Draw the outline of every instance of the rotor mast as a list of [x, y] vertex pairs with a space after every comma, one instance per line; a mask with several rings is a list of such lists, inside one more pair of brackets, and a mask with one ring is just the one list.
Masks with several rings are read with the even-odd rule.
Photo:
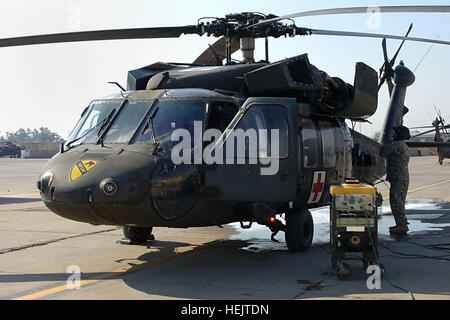
[[243, 63], [254, 63], [255, 61], [254, 57], [255, 43], [255, 38], [250, 37], [240, 38], [240, 49], [242, 52]]

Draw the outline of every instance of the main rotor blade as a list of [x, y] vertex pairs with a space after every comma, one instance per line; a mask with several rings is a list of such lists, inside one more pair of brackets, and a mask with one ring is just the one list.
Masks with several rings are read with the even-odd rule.
[[406, 141], [405, 143], [411, 148], [416, 148], [441, 147], [450, 147], [450, 142], [428, 142], [410, 141]]
[[[428, 130], [420, 133], [416, 135], [412, 136], [412, 138], [418, 137], [425, 134], [437, 131], [434, 129], [430, 129], [432, 130]], [[450, 125], [444, 125], [446, 126], [439, 127], [439, 129], [443, 129], [450, 128]]]
[[368, 33], [354, 32], [327, 30], [311, 29], [310, 34], [322, 35], [343, 36], [357, 37], [378, 38], [384, 38], [400, 40], [404, 40], [422, 42], [435, 43], [439, 44], [450, 45], [449, 41], [438, 40], [428, 39], [426, 38], [408, 37], [394, 35], [380, 34]]
[[408, 127], [410, 130], [415, 129], [425, 129], [434, 128], [434, 126], [419, 126], [417, 127]]
[[433, 12], [437, 13], [444, 12], [450, 12], [450, 6], [373, 6], [369, 7], [361, 7], [339, 8], [329, 9], [315, 10], [296, 13], [262, 21], [248, 27], [258, 27], [270, 24], [275, 23], [282, 20], [302, 17], [315, 16], [329, 15], [346, 14], [357, 14], [361, 13], [372, 14], [377, 12], [384, 13], [396, 13], [415, 12], [420, 13]]
[[382, 72], [389, 63], [389, 60], [387, 52], [387, 47], [386, 38], [383, 38], [382, 43], [383, 55], [384, 59], [384, 63], [382, 67], [380, 69], [380, 73]]
[[[390, 61], [390, 65], [393, 66], [395, 63], [395, 61], [402, 47], [406, 40], [405, 38], [401, 43], [399, 47], [394, 55]], [[406, 37], [408, 37], [409, 34], [412, 29], [413, 25], [412, 23], [411, 23], [405, 36]]]
[[[227, 37], [223, 37], [218, 40], [210, 47], [203, 52], [193, 63], [194, 64], [207, 65], [211, 65], [212, 61], [215, 59], [214, 52], [220, 57], [224, 59], [226, 58], [226, 51]], [[231, 48], [232, 54], [240, 49], [240, 43], [239, 39], [231, 39]]]
[[391, 77], [386, 75], [391, 71], [389, 69], [388, 71], [389, 65], [389, 61], [388, 57], [387, 50], [386, 38], [383, 38], [382, 45], [384, 60], [385, 61], [383, 65], [380, 69], [381, 74], [384, 70], [384, 74], [381, 79], [378, 88], [379, 91], [382, 85], [383, 85], [385, 81], [387, 82], [389, 95], [390, 96], [392, 95], [393, 85]]
[[[388, 57], [387, 50], [386, 38], [383, 38], [382, 45], [384, 59], [384, 63], [381, 69], [380, 70], [380, 74], [384, 69], [384, 75], [382, 78], [378, 87], [378, 91], [380, 89], [384, 82], [385, 81], [387, 82], [389, 95], [390, 97], [392, 94], [393, 89], [392, 76], [393, 76], [392, 72], [392, 68], [399, 53], [402, 47], [406, 40], [406, 39], [403, 40], [400, 45], [392, 59], [389, 61]], [[409, 34], [412, 29], [413, 25], [412, 22], [409, 27], [405, 36], [407, 38]]]
[[42, 44], [71, 42], [84, 41], [107, 40], [132, 39], [161, 38], [177, 38], [183, 34], [203, 34], [196, 24], [191, 26], [171, 27], [122, 29], [93, 31], [88, 31], [64, 33], [40, 35], [29, 36], [0, 39], [0, 47], [7, 47]]

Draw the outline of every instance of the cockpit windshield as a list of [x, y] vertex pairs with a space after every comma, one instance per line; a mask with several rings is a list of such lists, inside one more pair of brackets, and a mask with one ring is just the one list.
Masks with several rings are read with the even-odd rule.
[[171, 142], [171, 136], [175, 129], [185, 129], [194, 137], [194, 121], [204, 121], [206, 112], [206, 102], [195, 100], [155, 100], [142, 101], [117, 99], [110, 100], [95, 101], [84, 111], [81, 118], [66, 143], [66, 147], [73, 147], [81, 144], [92, 143], [98, 143], [99, 139], [103, 136], [103, 143], [112, 144], [144, 143], [157, 143], [169, 147], [178, 142]]
[[190, 134], [191, 139], [193, 144], [194, 136], [194, 122], [197, 121], [204, 122], [206, 111], [206, 101], [190, 100], [157, 100], [139, 129], [132, 143], [152, 143], [152, 141], [162, 145], [167, 148], [177, 143], [172, 141], [171, 140], [172, 133], [178, 129], [186, 129]]
[[95, 143], [98, 139], [98, 134], [100, 131], [106, 124], [107, 120], [112, 118], [123, 101], [119, 100], [111, 100], [109, 101], [93, 102], [83, 113], [75, 128], [67, 141], [66, 146], [75, 146], [84, 143]]
[[145, 115], [148, 111], [150, 106], [150, 101], [138, 101], [128, 100], [119, 112], [119, 113], [115, 118], [109, 128], [104, 137], [104, 143], [129, 143], [134, 134], [139, 126]]

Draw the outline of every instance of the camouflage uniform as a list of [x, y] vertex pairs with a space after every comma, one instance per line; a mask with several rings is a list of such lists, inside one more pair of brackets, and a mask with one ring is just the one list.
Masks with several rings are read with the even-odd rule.
[[409, 173], [408, 169], [409, 155], [409, 150], [404, 141], [395, 141], [382, 146], [380, 150], [380, 155], [387, 158], [387, 175], [386, 180], [390, 182], [391, 185], [390, 190], [390, 204], [393, 216], [394, 216], [397, 226], [402, 226], [407, 224], [407, 220], [405, 214], [405, 203], [409, 182]]

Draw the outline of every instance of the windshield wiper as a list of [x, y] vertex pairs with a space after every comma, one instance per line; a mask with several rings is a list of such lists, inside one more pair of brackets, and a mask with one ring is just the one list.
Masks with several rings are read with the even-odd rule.
[[161, 144], [156, 141], [155, 133], [154, 131], [153, 118], [150, 116], [149, 116], [147, 121], [147, 125], [151, 132], [152, 139], [153, 145], [153, 150], [152, 154], [154, 154], [159, 151], [159, 149], [161, 146]]
[[84, 138], [92, 132], [100, 125], [101, 125], [98, 135], [100, 135], [100, 133], [107, 125], [111, 119], [116, 110], [115, 107], [108, 115], [107, 117], [106, 117], [95, 125], [95, 126], [90, 129], [81, 136], [73, 140], [66, 144], [66, 146], [69, 150], [71, 146], [71, 145], [76, 142]]
[[164, 148], [161, 143], [157, 142], [156, 139], [155, 133], [154, 131], [153, 118], [158, 110], [158, 108], [157, 108], [148, 116], [147, 121], [147, 125], [151, 132], [153, 146], [153, 150], [152, 154], [154, 154], [160, 151], [161, 148], [163, 152], [164, 150]]
[[105, 119], [104, 123], [103, 124], [100, 128], [97, 134], [99, 137], [102, 133], [102, 132], [107, 126], [111, 120], [116, 111], [115, 107], [108, 115]]

